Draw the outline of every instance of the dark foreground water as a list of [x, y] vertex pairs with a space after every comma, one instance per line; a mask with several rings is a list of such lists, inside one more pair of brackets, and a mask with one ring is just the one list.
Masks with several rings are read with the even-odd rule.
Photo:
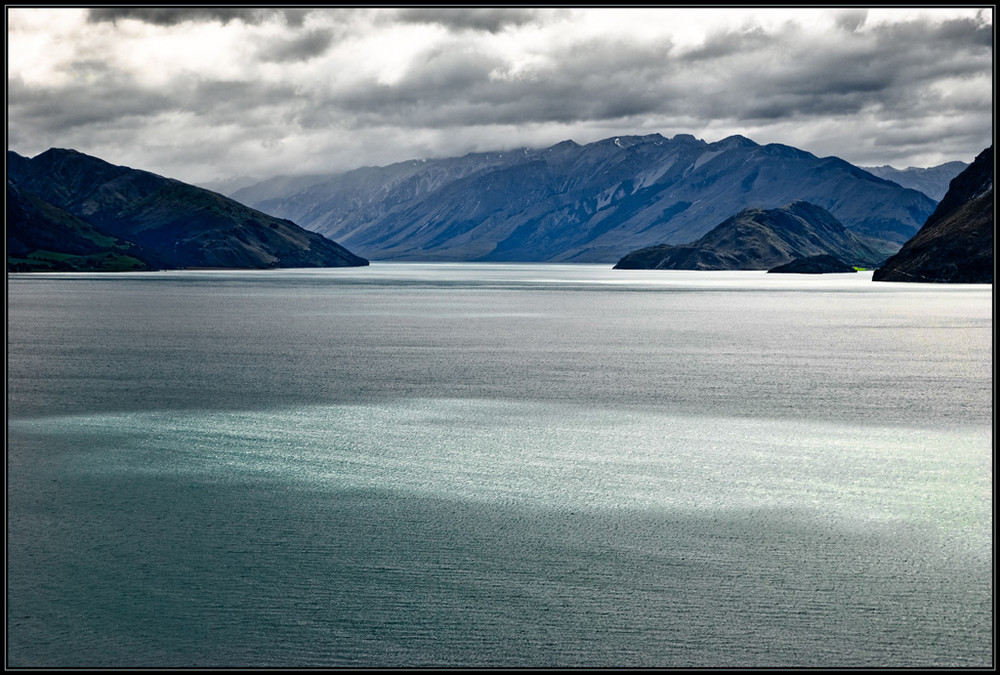
[[992, 502], [992, 287], [873, 283], [870, 273], [813, 277], [756, 273], [628, 272], [600, 266], [381, 264], [364, 269], [8, 276], [7, 665], [12, 667], [377, 666], [993, 666]]

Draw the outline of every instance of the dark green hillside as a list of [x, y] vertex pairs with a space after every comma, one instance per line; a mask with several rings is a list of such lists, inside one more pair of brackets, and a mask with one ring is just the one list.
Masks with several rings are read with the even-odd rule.
[[321, 235], [304, 230], [288, 220], [277, 219], [213, 192], [147, 172], [114, 165], [76, 151], [52, 149], [30, 160], [8, 152], [8, 236], [8, 270], [29, 271], [36, 269], [147, 269], [201, 267], [246, 268], [332, 267], [368, 265], [366, 261]]
[[179, 182], [171, 182], [144, 198], [130, 203], [118, 213], [114, 219], [105, 220], [104, 225], [110, 232], [156, 250], [169, 251], [176, 265], [182, 267], [216, 267], [265, 268], [359, 266], [368, 262], [319, 234], [303, 230], [290, 221], [274, 218], [218, 194]]
[[30, 194], [25, 193], [8, 180], [7, 189], [7, 241], [8, 271], [22, 272], [33, 271], [73, 271], [94, 270], [117, 271], [150, 269], [160, 265], [157, 256], [131, 243], [99, 231], [83, 220]]

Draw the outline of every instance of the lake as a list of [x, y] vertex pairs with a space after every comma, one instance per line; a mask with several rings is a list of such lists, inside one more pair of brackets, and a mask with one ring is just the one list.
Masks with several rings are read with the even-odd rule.
[[363, 269], [8, 275], [7, 663], [8, 667], [993, 667], [993, 286], [875, 283], [869, 273], [812, 276], [738, 272], [627, 271], [596, 265], [377, 263]]

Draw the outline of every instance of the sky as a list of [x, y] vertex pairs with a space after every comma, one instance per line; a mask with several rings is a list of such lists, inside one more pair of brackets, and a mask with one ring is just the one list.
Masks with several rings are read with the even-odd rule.
[[691, 134], [710, 143], [738, 133], [760, 144], [782, 143], [822, 156], [834, 155], [860, 166], [928, 167], [955, 160], [971, 162], [993, 139], [993, 6], [936, 8], [548, 7], [499, 6], [494, 8], [370, 7], [233, 8], [191, 7], [31, 7], [6, 6], [8, 149], [30, 158], [51, 147], [72, 148], [108, 161], [197, 184], [247, 177], [328, 173], [419, 158], [451, 157], [473, 152], [547, 147], [568, 139], [583, 144], [618, 135]]

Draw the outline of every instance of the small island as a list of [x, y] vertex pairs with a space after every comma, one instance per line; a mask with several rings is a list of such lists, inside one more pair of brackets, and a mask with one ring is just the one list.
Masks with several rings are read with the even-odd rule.
[[831, 273], [857, 273], [856, 269], [834, 256], [827, 254], [818, 255], [798, 258], [788, 263], [780, 265], [768, 270], [768, 273], [826, 274]]

